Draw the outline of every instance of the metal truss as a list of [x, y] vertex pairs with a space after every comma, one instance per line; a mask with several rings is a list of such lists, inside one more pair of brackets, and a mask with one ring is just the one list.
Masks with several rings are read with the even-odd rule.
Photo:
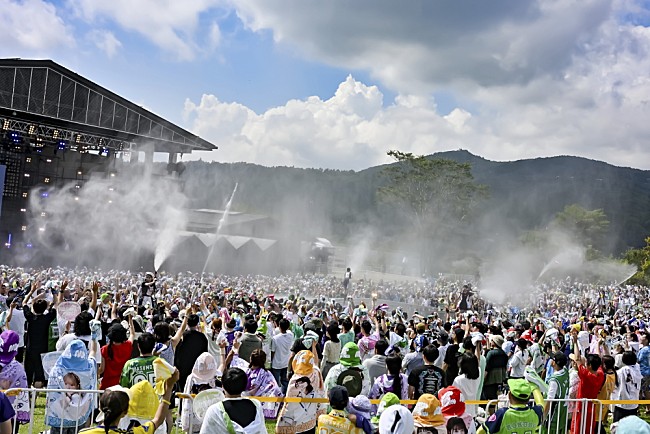
[[63, 141], [67, 148], [72, 149], [81, 147], [86, 150], [99, 150], [108, 149], [119, 152], [132, 148], [135, 144], [132, 142], [128, 142], [105, 136], [100, 136], [92, 134], [76, 132], [72, 130], [36, 124], [20, 120], [8, 118], [0, 118], [0, 129], [3, 133], [12, 132], [16, 132], [21, 134], [23, 140], [28, 139], [33, 146], [37, 146], [41, 143], [46, 142], [54, 143], [56, 146]]

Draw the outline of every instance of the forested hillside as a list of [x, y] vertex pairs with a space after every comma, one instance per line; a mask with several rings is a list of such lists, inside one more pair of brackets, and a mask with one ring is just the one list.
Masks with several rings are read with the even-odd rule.
[[[650, 234], [650, 171], [617, 167], [601, 162], [575, 157], [562, 156], [509, 162], [492, 162], [462, 150], [432, 155], [431, 158], [444, 158], [471, 164], [475, 181], [488, 187], [489, 195], [480, 205], [461, 238], [466, 243], [505, 236], [512, 237], [532, 229], [543, 230], [556, 214], [568, 205], [577, 204], [587, 209], [603, 209], [609, 221], [604, 253], [620, 254], [628, 248], [642, 246], [644, 238]], [[240, 211], [272, 215], [289, 228], [328, 237], [337, 243], [345, 243], [370, 226], [378, 243], [389, 245], [394, 242], [394, 237], [403, 237], [409, 229], [395, 219], [395, 213], [379, 202], [376, 194], [378, 187], [387, 181], [381, 174], [381, 167], [374, 167], [360, 172], [282, 167], [265, 167], [243, 163], [187, 162], [183, 178], [191, 208], [222, 208], [236, 181], [240, 185], [232, 208]]]

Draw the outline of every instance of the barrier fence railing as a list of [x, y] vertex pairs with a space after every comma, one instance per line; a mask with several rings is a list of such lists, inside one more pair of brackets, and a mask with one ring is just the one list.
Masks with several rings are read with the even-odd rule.
[[[19, 404], [13, 403], [14, 409], [24, 412], [23, 404], [28, 403], [29, 407], [29, 421], [19, 420], [19, 414], [17, 410], [12, 420], [12, 434], [22, 433], [33, 434], [36, 426], [40, 427], [39, 432], [47, 430], [52, 434], [64, 434], [78, 431], [93, 424], [95, 415], [94, 409], [97, 408], [97, 397], [105, 391], [98, 390], [56, 389], [33, 388], [13, 388], [3, 391], [7, 396], [14, 399]], [[36, 417], [36, 401], [39, 394], [42, 394], [46, 401], [41, 419]], [[63, 402], [55, 402], [48, 406], [47, 403], [48, 393], [60, 393]], [[54, 416], [61, 421], [58, 425], [50, 426], [46, 424], [48, 416]], [[65, 422], [67, 417], [77, 418], [75, 423]], [[53, 414], [55, 405], [63, 414]], [[90, 394], [91, 399], [83, 399]]]
[[[15, 388], [4, 391], [7, 396], [17, 398], [22, 394], [22, 403], [29, 403], [29, 421], [19, 422], [17, 413], [12, 420], [12, 434], [32, 434], [49, 430], [49, 434], [72, 434], [84, 428], [93, 426], [97, 423], [96, 419], [98, 398], [105, 391], [101, 390], [90, 390]], [[607, 400], [585, 399], [546, 399], [544, 405], [543, 433], [568, 433], [572, 423], [576, 426], [571, 434], [589, 434], [593, 432], [600, 433], [611, 406], [631, 405], [650, 406], [650, 400]], [[61, 393], [63, 397], [75, 394], [79, 396], [92, 395], [92, 399], [88, 401], [91, 409], [87, 420], [78, 419], [75, 424], [64, 423], [62, 418], [59, 426], [50, 426], [46, 424], [50, 412], [54, 411], [53, 405], [44, 404], [43, 413], [36, 413], [37, 406], [36, 402], [39, 394], [46, 398], [48, 393]], [[274, 397], [249, 396], [249, 398], [268, 403], [328, 403], [327, 398]], [[486, 417], [495, 409], [509, 405], [507, 397], [501, 397], [497, 400], [467, 400], [465, 404], [486, 406], [489, 412]], [[178, 393], [179, 402], [194, 399], [195, 395]], [[416, 404], [418, 400], [401, 400], [399, 404], [411, 406]], [[181, 432], [180, 417], [173, 426], [175, 432]], [[192, 432], [193, 411], [189, 413], [190, 418], [189, 429], [185, 432]], [[380, 400], [372, 399], [371, 404], [379, 404]], [[166, 432], [164, 424], [157, 432]], [[82, 411], [73, 405], [72, 411]], [[476, 418], [480, 424], [483, 420]], [[84, 416], [88, 410], [83, 411]], [[76, 414], [70, 412], [66, 415]], [[577, 416], [579, 420], [573, 421]]]

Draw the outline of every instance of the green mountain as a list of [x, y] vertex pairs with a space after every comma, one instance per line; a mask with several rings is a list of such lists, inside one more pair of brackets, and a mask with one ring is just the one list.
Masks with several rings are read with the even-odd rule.
[[[483, 202], [466, 230], [464, 243], [479, 237], [489, 238], [510, 236], [532, 229], [544, 229], [557, 213], [569, 204], [577, 204], [587, 209], [603, 209], [610, 223], [604, 252], [618, 255], [630, 247], [642, 247], [644, 238], [650, 234], [650, 171], [612, 166], [606, 163], [577, 157], [563, 156], [504, 162], [490, 161], [462, 150], [434, 154], [430, 158], [443, 158], [471, 164], [473, 176], [477, 182], [488, 186], [491, 196]], [[376, 228], [375, 240], [390, 244], [392, 239], [409, 229], [395, 220], [395, 214], [377, 202], [375, 191], [386, 180], [381, 177], [382, 165], [358, 172], [284, 167], [266, 167], [244, 163], [198, 162], [187, 162], [182, 178], [192, 208], [223, 208], [237, 181], [240, 185], [232, 207], [238, 211], [271, 215], [288, 230], [298, 230], [344, 243], [369, 227]]]

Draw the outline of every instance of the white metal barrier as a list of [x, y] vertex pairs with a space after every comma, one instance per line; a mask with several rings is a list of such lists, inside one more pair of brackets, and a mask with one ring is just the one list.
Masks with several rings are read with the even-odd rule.
[[[553, 434], [569, 434], [572, 423], [576, 423], [576, 429], [572, 434], [597, 434], [602, 432], [604, 415], [607, 413], [607, 405], [596, 399], [545, 399], [543, 408], [542, 433]], [[500, 399], [488, 401], [486, 408], [503, 408], [509, 405], [508, 397], [500, 397]], [[537, 405], [535, 401], [531, 399], [528, 404]]]
[[[14, 434], [21, 433], [34, 434], [36, 428], [37, 432], [48, 432], [52, 434], [73, 434], [86, 427], [90, 426], [94, 423], [95, 411], [97, 407], [98, 397], [104, 391], [98, 390], [85, 390], [30, 388], [13, 388], [5, 391], [6, 396], [17, 396], [23, 393], [28, 394], [29, 410], [29, 423], [18, 423], [18, 414], [17, 412], [12, 421], [12, 431]], [[90, 414], [87, 420], [80, 423], [78, 418], [74, 426], [64, 426], [64, 418], [60, 416], [61, 424], [58, 426], [49, 426], [46, 423], [49, 412], [53, 410], [47, 406], [47, 393], [53, 393], [78, 394], [81, 399], [85, 396], [89, 394], [93, 396], [89, 403], [90, 409]], [[36, 414], [37, 406], [37, 398], [39, 394], [42, 394], [46, 400], [43, 410], [43, 414]], [[85, 409], [84, 414], [89, 411]]]
[[[14, 388], [4, 391], [7, 396], [16, 396], [22, 393], [28, 394], [29, 410], [29, 422], [19, 424], [17, 412], [12, 421], [12, 434], [37, 434], [43, 432], [51, 434], [75, 434], [85, 428], [95, 426], [97, 422], [99, 396], [105, 391], [103, 390], [84, 390], [32, 388]], [[60, 426], [51, 426], [47, 424], [48, 413], [53, 410], [47, 405], [47, 393], [69, 393], [75, 393], [82, 397], [89, 394], [94, 396], [90, 401], [91, 410], [88, 419], [82, 423], [77, 422], [74, 426], [65, 426], [62, 417]], [[179, 433], [183, 431], [177, 426], [172, 428], [172, 433]], [[37, 403], [37, 399], [41, 396], [46, 399], [44, 403]]]
[[[48, 432], [52, 434], [75, 434], [81, 429], [96, 425], [96, 410], [99, 396], [105, 391], [99, 390], [82, 390], [58, 389], [6, 389], [7, 396], [15, 396], [21, 393], [27, 393], [29, 404], [29, 423], [18, 424], [17, 414], [12, 421], [12, 434], [32, 434], [42, 432]], [[547, 399], [544, 404], [544, 415], [541, 432], [548, 434], [569, 434], [572, 422], [576, 424], [577, 429], [571, 434], [587, 434], [600, 433], [603, 427], [603, 421], [609, 405], [626, 404], [649, 405], [650, 401], [602, 401], [594, 399]], [[58, 393], [78, 393], [82, 395], [91, 394], [94, 398], [91, 405], [93, 409], [88, 420], [80, 424], [78, 420], [76, 426], [46, 426], [48, 412], [52, 410], [45, 405], [37, 405], [37, 398], [40, 393], [46, 398], [47, 393]], [[508, 406], [508, 398], [502, 395], [498, 400], [482, 401], [467, 401], [472, 404], [486, 404], [486, 408], [489, 414], [491, 408], [502, 408]], [[303, 400], [299, 398], [265, 397], [250, 397], [265, 402], [298, 402]], [[181, 425], [181, 417], [178, 417], [172, 428], [172, 432], [177, 434], [181, 432], [197, 432], [195, 427], [185, 431]], [[179, 407], [185, 402], [193, 400], [194, 396], [178, 393]], [[194, 412], [188, 409], [189, 422], [185, 428], [194, 426]], [[408, 400], [401, 403], [405, 405], [413, 405], [416, 401]], [[314, 399], [304, 399], [304, 401], [322, 401]], [[484, 422], [480, 418], [476, 418], [477, 423]], [[36, 409], [43, 410], [43, 414], [37, 413]], [[531, 400], [532, 405], [536, 403]]]

